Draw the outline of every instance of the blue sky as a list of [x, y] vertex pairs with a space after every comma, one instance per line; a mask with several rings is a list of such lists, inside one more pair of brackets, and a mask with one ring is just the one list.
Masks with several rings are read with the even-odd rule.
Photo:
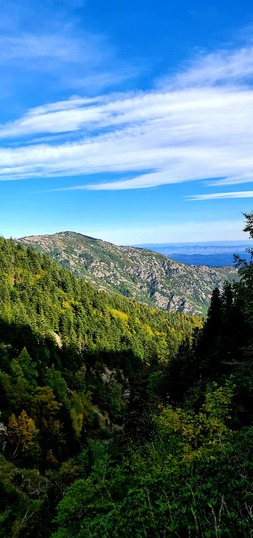
[[0, 0], [0, 205], [1, 219], [0, 234], [14, 237], [71, 230], [120, 244], [161, 243], [247, 239], [243, 231], [243, 213], [253, 211], [253, 1], [201, 0], [154, 1], [148, 0], [43, 0]]

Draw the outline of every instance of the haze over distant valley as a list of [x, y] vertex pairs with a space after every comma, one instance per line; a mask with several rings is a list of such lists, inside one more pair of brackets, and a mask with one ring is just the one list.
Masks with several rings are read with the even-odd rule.
[[176, 261], [192, 265], [205, 265], [211, 267], [234, 266], [235, 262], [234, 255], [238, 256], [243, 259], [249, 259], [249, 254], [246, 250], [253, 247], [253, 241], [215, 241], [211, 242], [179, 243], [157, 244], [136, 245], [143, 248], [147, 248], [164, 255]]

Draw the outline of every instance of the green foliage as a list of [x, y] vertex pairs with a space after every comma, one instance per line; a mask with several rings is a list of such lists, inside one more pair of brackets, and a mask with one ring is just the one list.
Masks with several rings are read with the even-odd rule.
[[[190, 334], [194, 325], [199, 324], [199, 319], [194, 320], [188, 316], [170, 315], [165, 312], [149, 308], [115, 294], [109, 294], [97, 291], [94, 287], [83, 281], [79, 281], [69, 272], [58, 267], [42, 254], [37, 254], [30, 248], [25, 249], [19, 244], [0, 238], [0, 265], [2, 293], [0, 297], [0, 315], [3, 320], [17, 324], [30, 326], [34, 331], [47, 336], [54, 334], [61, 344], [75, 346], [78, 350], [92, 347], [94, 351], [111, 351], [120, 352], [124, 345], [126, 349], [132, 349], [142, 360], [153, 351], [157, 352], [162, 359], [173, 353], [186, 333]], [[27, 361], [27, 366], [23, 365], [27, 373], [29, 368], [28, 359], [24, 357], [23, 362]], [[29, 354], [29, 342], [25, 342]]]
[[0, 238], [0, 384], [1, 410], [0, 433], [0, 537], [21, 538], [116, 538], [131, 535], [138, 538], [183, 536], [210, 537], [251, 536], [253, 532], [253, 459], [253, 379], [251, 371], [253, 349], [252, 264], [240, 261], [241, 282], [224, 285], [223, 291], [214, 290], [209, 311], [202, 329], [199, 318], [167, 313], [146, 307], [123, 297], [102, 292], [55, 265], [43, 255]]
[[57, 401], [64, 405], [68, 411], [70, 408], [70, 403], [68, 395], [68, 388], [67, 384], [60, 371], [56, 370], [54, 365], [52, 365], [48, 370], [46, 373], [46, 383], [53, 391], [57, 399]]
[[56, 521], [57, 531], [52, 534], [52, 538], [67, 536], [71, 538], [123, 536], [131, 535], [140, 537], [185, 536], [213, 537], [222, 536], [249, 536], [253, 529], [253, 520], [251, 512], [251, 505], [253, 498], [252, 478], [253, 464], [251, 454], [253, 439], [252, 429], [231, 433], [225, 423], [231, 403], [232, 387], [230, 383], [223, 387], [215, 388], [208, 395], [201, 411], [197, 414], [187, 414], [181, 410], [165, 409], [155, 421], [158, 425], [158, 430], [152, 441], [141, 448], [131, 450], [119, 465], [110, 455], [110, 447], [104, 443], [93, 446], [93, 466], [91, 474], [86, 478], [78, 479], [70, 486], [58, 507]]
[[23, 374], [25, 378], [29, 383], [29, 387], [36, 388], [37, 380], [39, 373], [38, 375], [37, 367], [36, 363], [32, 360], [26, 348], [24, 347], [18, 357], [18, 362], [21, 367]]
[[[36, 470], [30, 469], [18, 468], [11, 462], [6, 459], [0, 453], [0, 537], [3, 538], [9, 537], [13, 538], [37, 536], [39, 538], [46, 538], [47, 534], [46, 529], [49, 523], [47, 513], [49, 508], [48, 503], [49, 481]], [[45, 525], [40, 525], [42, 520]]]
[[206, 394], [205, 400], [198, 413], [195, 413], [191, 410], [174, 409], [172, 406], [168, 406], [163, 409], [156, 420], [159, 430], [163, 436], [169, 438], [174, 435], [180, 438], [179, 448], [182, 447], [183, 459], [202, 458], [204, 453], [206, 458], [210, 451], [210, 457], [213, 458], [214, 447], [220, 449], [231, 432], [226, 423], [230, 417], [231, 405], [234, 387], [229, 380], [224, 387], [218, 387], [214, 383], [211, 391]]

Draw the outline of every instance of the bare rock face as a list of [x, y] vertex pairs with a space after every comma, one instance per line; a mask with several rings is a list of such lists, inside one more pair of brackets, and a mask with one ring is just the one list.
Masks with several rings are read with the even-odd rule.
[[3, 453], [6, 447], [8, 435], [7, 431], [7, 427], [3, 424], [5, 423], [0, 422], [0, 448]]
[[170, 301], [168, 301], [168, 297], [167, 297], [156, 291], [153, 295], [152, 297], [156, 305], [163, 309], [168, 310], [169, 310]]
[[231, 267], [222, 267], [218, 268], [188, 265], [174, 261], [163, 255], [149, 250], [131, 247], [119, 246], [73, 232], [62, 232], [52, 235], [46, 235], [25, 237], [17, 240], [27, 246], [31, 246], [46, 254], [65, 268], [75, 273], [77, 277], [86, 279], [104, 290], [118, 292], [132, 299], [167, 310], [193, 314], [206, 314], [212, 290], [217, 286], [221, 287], [225, 280], [232, 280], [237, 278], [237, 271]]

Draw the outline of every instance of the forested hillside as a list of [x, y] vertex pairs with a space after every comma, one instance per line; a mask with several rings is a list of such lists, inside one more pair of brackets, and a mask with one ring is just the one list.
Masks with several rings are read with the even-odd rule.
[[[82, 468], [92, 468], [93, 449], [100, 439], [108, 441], [117, 432], [124, 431], [129, 408], [138, 406], [139, 379], [149, 364], [163, 364], [175, 355], [180, 344], [186, 336], [191, 337], [193, 329], [201, 323], [199, 319], [151, 309], [118, 295], [100, 292], [83, 280], [78, 280], [68, 271], [61, 269], [44, 255], [0, 238], [0, 368], [1, 420], [0, 429], [2, 454], [1, 471], [1, 514], [0, 536], [48, 536], [55, 505], [60, 499], [67, 485], [82, 474]], [[49, 518], [41, 516], [45, 510]]]
[[[222, 291], [214, 289], [207, 317], [202, 328], [199, 318], [169, 313], [149, 308], [119, 296], [101, 292], [52, 263], [47, 257], [1, 238], [0, 263], [1, 277], [0, 374], [1, 412], [0, 437], [1, 448], [0, 513], [0, 537], [27, 538], [112, 538], [131, 536], [138, 538], [189, 537], [250, 537], [253, 532], [253, 375], [252, 370], [253, 348], [253, 255], [249, 262], [237, 260], [241, 279], [236, 283], [225, 283]], [[246, 215], [246, 229], [253, 237], [253, 216]]]

